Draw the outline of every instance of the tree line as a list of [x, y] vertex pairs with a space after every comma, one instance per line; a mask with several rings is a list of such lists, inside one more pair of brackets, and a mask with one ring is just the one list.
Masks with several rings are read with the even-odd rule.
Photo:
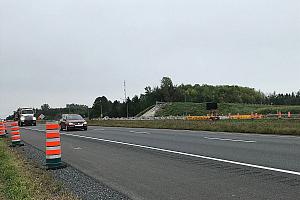
[[205, 84], [201, 85], [197, 84], [193, 85], [189, 84], [174, 85], [170, 77], [163, 77], [159, 86], [154, 87], [146, 86], [144, 94], [136, 95], [132, 98], [128, 98], [122, 102], [117, 100], [113, 101], [104, 96], [97, 97], [94, 101], [93, 105], [90, 109], [87, 105], [67, 104], [65, 108], [52, 108], [47, 104], [42, 105], [40, 109], [36, 109], [37, 116], [44, 114], [49, 119], [58, 119], [63, 113], [76, 113], [88, 118], [111, 117], [133, 117], [158, 102], [189, 102], [202, 103], [206, 102], [227, 103], [261, 104], [282, 105], [300, 105], [300, 92], [288, 94], [277, 94], [275, 93], [268, 95], [249, 87], [233, 86], [226, 85], [214, 86]]

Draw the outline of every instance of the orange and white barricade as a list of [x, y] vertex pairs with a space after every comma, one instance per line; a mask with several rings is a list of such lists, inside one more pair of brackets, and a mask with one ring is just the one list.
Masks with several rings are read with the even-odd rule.
[[10, 125], [10, 130], [11, 138], [12, 146], [20, 146], [21, 144], [20, 129], [18, 125], [18, 122], [11, 122]]
[[4, 137], [6, 133], [5, 132], [6, 128], [5, 127], [5, 122], [0, 121], [0, 137]]
[[59, 124], [53, 123], [47, 123], [46, 126], [46, 165], [48, 168], [49, 169], [53, 169], [61, 167], [62, 162], [61, 161], [61, 151], [60, 134], [59, 130], [60, 128]]
[[4, 124], [5, 134], [9, 133], [8, 132], [8, 122], [6, 121], [4, 121]]

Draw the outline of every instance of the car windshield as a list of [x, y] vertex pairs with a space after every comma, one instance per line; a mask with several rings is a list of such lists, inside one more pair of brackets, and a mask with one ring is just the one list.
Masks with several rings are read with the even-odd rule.
[[33, 111], [34, 110], [22, 110], [22, 112], [20, 113], [25, 114], [34, 114]]
[[69, 115], [68, 114], [67, 119], [72, 120], [82, 120], [83, 118], [79, 115]]

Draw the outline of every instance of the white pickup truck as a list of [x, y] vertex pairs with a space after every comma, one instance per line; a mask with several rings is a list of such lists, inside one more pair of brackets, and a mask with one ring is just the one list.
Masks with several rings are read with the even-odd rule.
[[36, 126], [36, 117], [34, 115], [34, 110], [31, 108], [19, 108], [15, 114], [15, 120], [18, 121], [20, 127], [21, 126], [27, 125]]

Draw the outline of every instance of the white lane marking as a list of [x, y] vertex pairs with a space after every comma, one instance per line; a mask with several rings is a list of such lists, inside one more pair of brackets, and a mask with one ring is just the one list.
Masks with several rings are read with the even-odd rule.
[[105, 131], [105, 129], [91, 129], [89, 130], [96, 131]]
[[79, 147], [75, 147], [74, 150], [81, 150], [83, 148]]
[[91, 137], [87, 136], [71, 134], [63, 133], [60, 134], [63, 135], [82, 138], [83, 138], [105, 142], [124, 145], [130, 146], [147, 149], [153, 150], [170, 153], [187, 156], [199, 158], [216, 161], [226, 163], [249, 167], [266, 170], [284, 173], [300, 176], [300, 172], [282, 169], [275, 168], [252, 164], [223, 159], [211, 157], [200, 155], [182, 152], [171, 150], [154, 147], [147, 146], [136, 144], [111, 140], [104, 139]]
[[23, 128], [21, 129], [30, 130], [42, 132], [46, 132], [46, 130], [42, 130], [30, 128]]
[[152, 134], [148, 132], [147, 132], [133, 131], [128, 131], [131, 133], [144, 134]]
[[202, 137], [209, 140], [213, 140], [228, 141], [237, 142], [252, 143], [256, 143], [256, 141], [249, 140], [245, 140], [235, 139], [223, 138], [209, 137]]

